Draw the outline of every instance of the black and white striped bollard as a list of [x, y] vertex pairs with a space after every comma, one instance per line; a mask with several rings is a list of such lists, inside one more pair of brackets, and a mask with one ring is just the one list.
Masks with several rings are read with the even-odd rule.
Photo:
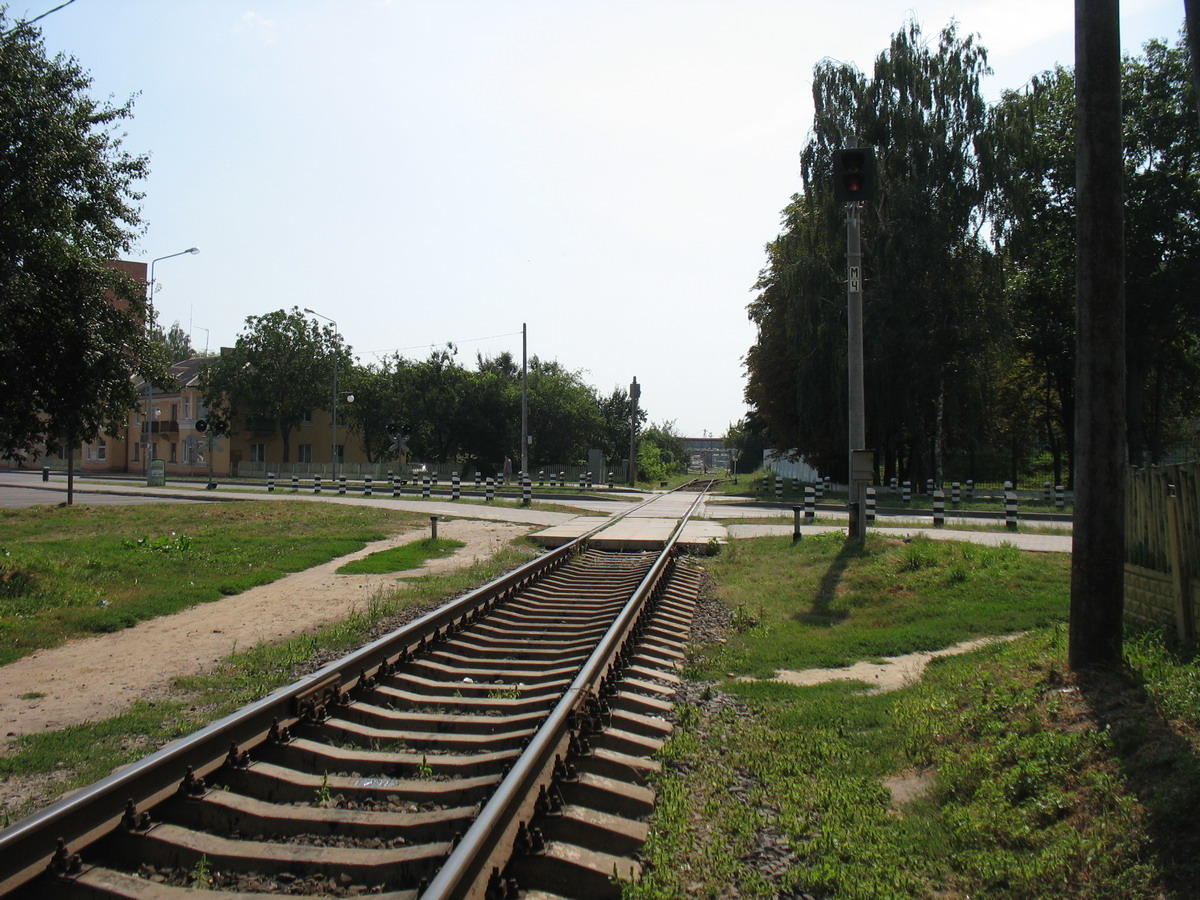
[[804, 514], [805, 518], [811, 520], [815, 518], [815, 488], [812, 486], [805, 486], [804, 493], [805, 497], [804, 504]]
[[364, 496], [368, 497], [372, 496], [372, 476], [368, 475], [364, 477], [364, 485], [363, 492]]
[[1043, 501], [1048, 504], [1051, 500], [1052, 485], [1051, 482], [1047, 481], [1043, 483]]
[[338, 491], [339, 495], [346, 495], [347, 481], [346, 476], [343, 474], [339, 476], [339, 484]]
[[396, 477], [391, 477], [392, 493], [393, 498], [399, 498], [402, 494], [402, 487], [403, 479]]
[[275, 489], [275, 474], [271, 472], [267, 472], [267, 491], [273, 493]]
[[1055, 485], [1055, 505], [1057, 509], [1063, 509], [1065, 506], [1065, 493], [1062, 484]]
[[974, 498], [974, 482], [972, 479], [968, 479], [966, 483], [966, 499], [971, 502]]
[[905, 480], [902, 484], [902, 502], [907, 505], [911, 503], [911, 483], [909, 480]]
[[531, 505], [532, 499], [532, 493], [531, 489], [532, 485], [531, 480], [528, 476], [522, 476], [522, 506], [527, 507]]
[[937, 490], [933, 492], [933, 523], [934, 527], [942, 527], [945, 523], [945, 494], [943, 490]]
[[495, 493], [495, 480], [493, 476], [488, 476], [486, 482], [486, 493], [485, 497], [486, 501], [490, 502], [494, 499]]
[[961, 498], [961, 488], [960, 483], [956, 481], [957, 482], [952, 482], [952, 489], [951, 496], [952, 502], [956, 507], [960, 504]]
[[298, 474], [293, 474], [292, 479], [292, 488], [293, 492], [299, 492], [299, 478]]
[[461, 487], [460, 476], [458, 472], [452, 472], [452, 501], [459, 501], [461, 494]]
[[814, 486], [815, 492], [815, 499], [819, 502], [823, 500], [824, 494], [824, 483], [819, 477]]
[[777, 501], [782, 499], [783, 489], [783, 477], [777, 475], [775, 481], [775, 496]]
[[431, 479], [429, 474], [424, 474], [422, 481], [422, 499], [429, 499], [431, 495]]
[[[1017, 494], [1015, 490], [1005, 490], [1005, 503], [1006, 528], [1011, 531], [1017, 531], [1017, 517], [1018, 507]], [[1010, 485], [1010, 482], [1006, 482], [1006, 486]]]
[[876, 520], [876, 489], [873, 485], [866, 488], [866, 496], [865, 500], [866, 508], [866, 521], [868, 525], [873, 525]]
[[313, 494], [321, 494], [321, 475], [313, 475]]

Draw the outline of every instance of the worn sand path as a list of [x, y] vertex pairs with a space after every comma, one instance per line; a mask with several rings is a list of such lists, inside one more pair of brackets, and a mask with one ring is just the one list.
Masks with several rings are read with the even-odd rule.
[[76, 640], [0, 667], [0, 743], [14, 736], [104, 719], [121, 712], [137, 700], [155, 693], [177, 676], [207, 671], [232, 652], [291, 637], [343, 619], [366, 606], [372, 596], [409, 578], [465, 567], [496, 552], [501, 546], [531, 530], [529, 525], [480, 520], [456, 519], [439, 525], [439, 537], [461, 541], [467, 545], [451, 556], [435, 560], [418, 569], [386, 575], [337, 575], [334, 571], [348, 561], [429, 536], [428, 529], [417, 529], [371, 544], [357, 552], [235, 595], [142, 623], [121, 632]]

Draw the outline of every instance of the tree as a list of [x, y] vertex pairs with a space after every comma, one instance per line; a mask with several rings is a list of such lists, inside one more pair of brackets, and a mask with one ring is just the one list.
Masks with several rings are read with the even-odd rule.
[[766, 422], [777, 450], [796, 449], [822, 470], [844, 479], [848, 460], [844, 235], [844, 215], [831, 190], [833, 152], [853, 136], [877, 151], [880, 191], [863, 211], [867, 443], [879, 449], [887, 476], [902, 468], [910, 478], [941, 477], [946, 453], [966, 441], [979, 414], [973, 403], [987, 379], [976, 348], [991, 335], [1002, 312], [993, 257], [980, 237], [983, 221], [977, 145], [985, 133], [986, 107], [979, 89], [987, 71], [986, 50], [948, 25], [931, 48], [914, 20], [893, 36], [889, 49], [878, 56], [870, 78], [848, 65], [828, 60], [818, 63], [813, 77], [814, 124], [800, 160], [805, 193], [794, 198], [784, 213], [785, 232], [768, 247], [768, 263], [756, 286], [760, 293], [748, 310], [759, 334], [747, 357], [747, 398]]
[[350, 351], [332, 325], [320, 327], [296, 308], [289, 312], [283, 310], [246, 318], [246, 329], [229, 352], [221, 355], [203, 370], [202, 387], [209, 412], [228, 423], [232, 430], [274, 431], [280, 434], [283, 444], [283, 462], [290, 462], [290, 435], [314, 409], [329, 409], [332, 405], [332, 388], [335, 367], [340, 377], [351, 369]]
[[0, 9], [0, 210], [0, 397], [0, 456], [20, 461], [43, 445], [50, 449], [69, 448], [97, 438], [106, 422], [124, 422], [137, 401], [131, 376], [163, 377], [165, 367], [152, 348], [144, 325], [146, 310], [142, 286], [106, 263], [128, 250], [139, 223], [135, 185], [147, 173], [147, 157], [131, 155], [121, 147], [119, 124], [131, 116], [131, 105], [113, 106], [87, 97], [91, 81], [73, 58], [47, 58], [38, 30], [25, 25], [10, 30]]
[[198, 355], [190, 340], [190, 335], [183, 329], [177, 320], [165, 333], [157, 326], [153, 327], [152, 337], [165, 353], [167, 359], [172, 364], [196, 357]]
[[684, 437], [677, 432], [673, 421], [652, 424], [641, 433], [639, 442], [638, 463], [642, 479], [652, 481], [661, 480], [668, 475], [686, 472], [691, 459]]
[[[598, 444], [609, 464], [615, 466], [628, 457], [630, 445], [630, 437], [632, 405], [628, 389], [618, 386], [606, 397], [598, 397], [597, 401], [602, 421], [601, 429], [598, 438]], [[637, 419], [636, 426], [639, 433], [647, 418], [647, 412], [639, 406], [637, 410]]]

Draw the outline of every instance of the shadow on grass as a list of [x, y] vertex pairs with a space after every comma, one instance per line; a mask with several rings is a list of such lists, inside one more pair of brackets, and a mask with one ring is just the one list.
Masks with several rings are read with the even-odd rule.
[[[1171, 897], [1193, 897], [1200, 880], [1200, 825], [1195, 816], [1200, 804], [1200, 758], [1187, 738], [1163, 716], [1139, 673], [1094, 670], [1078, 673], [1077, 684], [1090, 707], [1098, 727], [1106, 728], [1128, 789], [1138, 798], [1146, 813], [1148, 845], [1161, 878]], [[1194, 656], [1194, 652], [1178, 651], [1172, 654], [1181, 664]]]
[[816, 626], [832, 626], [844, 621], [849, 615], [848, 611], [831, 609], [837, 594], [837, 589], [851, 560], [866, 555], [863, 546], [856, 540], [847, 538], [838, 553], [820, 579], [810, 610], [794, 614], [793, 618], [797, 621]]

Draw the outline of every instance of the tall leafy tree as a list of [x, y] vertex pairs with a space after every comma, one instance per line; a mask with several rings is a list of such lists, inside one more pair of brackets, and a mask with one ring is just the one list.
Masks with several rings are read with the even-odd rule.
[[246, 328], [233, 347], [204, 369], [202, 385], [210, 414], [227, 421], [233, 430], [275, 431], [282, 437], [283, 462], [290, 462], [290, 435], [312, 411], [331, 409], [335, 368], [340, 378], [349, 373], [351, 366], [350, 351], [332, 325], [320, 326], [296, 308], [246, 318]]
[[813, 77], [814, 124], [800, 159], [805, 190], [785, 210], [785, 231], [768, 249], [768, 265], [758, 280], [759, 295], [749, 308], [759, 336], [747, 356], [748, 398], [766, 421], [777, 449], [795, 448], [826, 472], [845, 478], [847, 458], [845, 347], [844, 217], [830, 190], [832, 153], [853, 137], [876, 149], [880, 188], [878, 198], [863, 210], [865, 283], [864, 308], [868, 444], [879, 448], [886, 475], [901, 469], [908, 477], [941, 476], [945, 453], [965, 442], [979, 413], [976, 402], [986, 376], [976, 349], [993, 331], [1002, 309], [992, 284], [995, 264], [980, 235], [983, 224], [977, 145], [985, 133], [986, 107], [979, 88], [988, 70], [985, 49], [950, 25], [930, 44], [915, 21], [908, 22], [875, 61], [871, 77], [844, 63], [826, 60], [817, 65]]
[[147, 174], [147, 157], [127, 153], [120, 140], [120, 124], [131, 116], [131, 104], [115, 106], [89, 98], [90, 78], [73, 58], [47, 56], [37, 28], [26, 25], [11, 28], [0, 8], [0, 323], [0, 456], [20, 460], [43, 445], [56, 449], [94, 440], [106, 422], [124, 421], [137, 400], [130, 376], [162, 377], [164, 368], [142, 326], [146, 313], [142, 287], [106, 263], [128, 250], [139, 223], [137, 182]]

